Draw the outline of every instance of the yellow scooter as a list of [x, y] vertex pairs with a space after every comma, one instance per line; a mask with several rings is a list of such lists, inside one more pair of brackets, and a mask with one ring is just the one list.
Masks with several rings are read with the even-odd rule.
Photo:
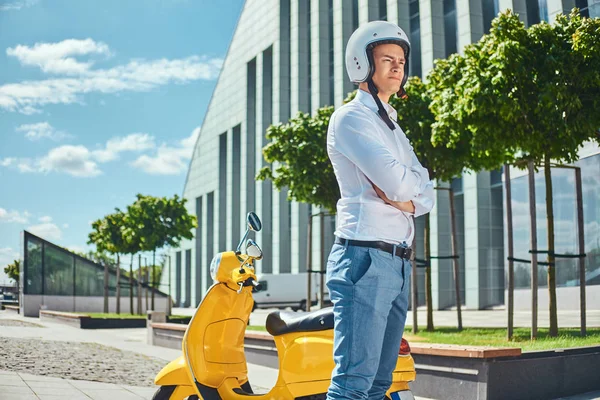
[[[256, 400], [314, 400], [325, 399], [333, 368], [333, 310], [329, 308], [303, 314], [277, 311], [270, 314], [266, 322], [266, 328], [274, 337], [279, 360], [279, 374], [275, 385], [267, 394], [253, 394], [248, 378], [248, 371], [244, 349], [245, 332], [253, 306], [252, 290], [257, 284], [254, 262], [262, 258], [262, 251], [254, 241], [247, 240], [245, 255], [240, 250], [250, 231], [260, 231], [262, 225], [257, 215], [252, 212], [247, 215], [248, 228], [236, 250], [217, 254], [211, 262], [210, 271], [215, 284], [211, 287], [197, 309], [186, 330], [182, 344], [183, 355], [163, 368], [155, 378], [155, 384], [160, 386], [152, 400], [204, 399], [247, 400], [249, 395]], [[415, 370], [408, 343], [403, 339], [391, 386], [386, 396], [393, 400], [415, 400], [407, 383], [415, 379]]]

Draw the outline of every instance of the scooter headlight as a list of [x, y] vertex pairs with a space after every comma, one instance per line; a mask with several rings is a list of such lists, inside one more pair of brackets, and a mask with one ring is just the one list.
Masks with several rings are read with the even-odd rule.
[[213, 280], [213, 281], [217, 281], [217, 276], [221, 261], [222, 257], [222, 253], [217, 253], [213, 258], [210, 265], [210, 273]]

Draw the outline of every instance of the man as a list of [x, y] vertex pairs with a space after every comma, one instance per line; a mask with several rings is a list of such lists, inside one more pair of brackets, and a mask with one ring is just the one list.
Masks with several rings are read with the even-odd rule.
[[340, 188], [341, 198], [337, 204], [337, 218], [336, 239], [328, 259], [327, 281], [334, 312], [334, 368], [327, 399], [383, 399], [391, 384], [392, 372], [395, 367], [407, 313], [411, 250], [407, 246], [414, 237], [414, 217], [430, 212], [434, 204], [433, 188], [426, 169], [419, 163], [408, 140], [396, 122], [397, 113], [388, 103], [392, 94], [405, 95], [404, 88], [408, 74], [410, 44], [404, 31], [395, 24], [383, 21], [375, 21], [359, 27], [349, 39], [346, 52], [346, 66], [350, 79], [359, 85], [356, 98], [334, 112], [330, 121], [327, 140], [328, 152]]

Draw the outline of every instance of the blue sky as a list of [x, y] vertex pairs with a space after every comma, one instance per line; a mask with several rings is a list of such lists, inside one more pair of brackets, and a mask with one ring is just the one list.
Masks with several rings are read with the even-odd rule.
[[0, 0], [0, 282], [7, 280], [2, 268], [18, 256], [20, 232], [26, 229], [64, 247], [85, 251], [91, 221], [133, 202], [136, 193], [163, 196], [181, 195], [192, 150], [243, 5], [243, 0]]

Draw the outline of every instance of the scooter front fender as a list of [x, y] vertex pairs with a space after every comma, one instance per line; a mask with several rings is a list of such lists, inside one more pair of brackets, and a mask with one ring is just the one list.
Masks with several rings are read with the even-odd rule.
[[180, 357], [172, 361], [163, 368], [157, 375], [155, 379], [155, 384], [161, 386], [192, 386], [192, 381], [191, 383], [186, 371], [187, 365], [185, 360], [183, 356]]

